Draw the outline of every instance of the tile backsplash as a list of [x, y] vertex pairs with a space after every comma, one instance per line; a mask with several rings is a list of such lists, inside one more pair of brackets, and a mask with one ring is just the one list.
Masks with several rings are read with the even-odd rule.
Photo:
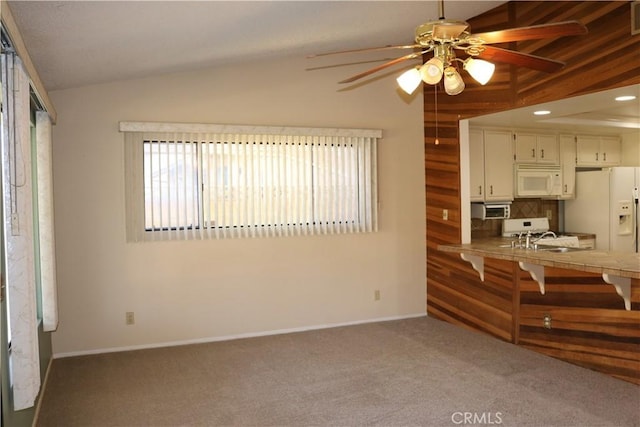
[[[551, 211], [551, 218], [549, 222], [551, 230], [558, 230], [559, 226], [558, 219], [559, 202], [555, 200], [531, 199], [515, 199], [511, 205], [511, 218], [530, 218], [547, 217], [547, 211]], [[471, 219], [471, 238], [475, 238], [501, 236], [502, 231], [502, 220], [494, 219], [485, 220], [475, 219]]]

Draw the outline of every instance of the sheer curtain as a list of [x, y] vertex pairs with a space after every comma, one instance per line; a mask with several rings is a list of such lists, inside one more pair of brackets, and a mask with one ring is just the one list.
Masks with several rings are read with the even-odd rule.
[[37, 111], [36, 116], [37, 186], [38, 190], [38, 213], [40, 257], [40, 279], [42, 294], [43, 331], [47, 332], [56, 330], [58, 322], [56, 272], [56, 265], [54, 229], [53, 192], [52, 159], [51, 119], [46, 111]]
[[36, 304], [34, 238], [30, 120], [30, 83], [19, 58], [12, 53], [2, 54], [2, 142], [1, 146], [3, 202], [2, 209], [4, 224], [3, 255], [6, 268], [7, 304], [11, 346], [10, 359], [10, 378], [13, 395], [13, 404], [15, 411], [33, 406], [40, 387], [37, 308]]

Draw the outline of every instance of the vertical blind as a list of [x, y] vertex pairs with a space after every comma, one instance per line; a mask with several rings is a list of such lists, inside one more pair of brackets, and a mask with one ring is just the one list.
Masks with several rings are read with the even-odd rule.
[[32, 407], [40, 388], [40, 374], [37, 309], [36, 304], [36, 289], [33, 191], [31, 153], [30, 116], [30, 88], [29, 77], [25, 72], [20, 59], [12, 53], [1, 54], [2, 72], [2, 142], [0, 149], [2, 164], [2, 178], [1, 182], [3, 198], [2, 217], [4, 222], [2, 239], [6, 277], [8, 324], [11, 346], [9, 379], [11, 386], [14, 411]]
[[[205, 131], [194, 131], [194, 125], [165, 125], [132, 123], [121, 123], [121, 130], [126, 132], [125, 155], [128, 237], [130, 241], [222, 238], [369, 232], [377, 230], [377, 141], [382, 131], [345, 129], [283, 128], [213, 125], [200, 125]], [[168, 131], [179, 127], [181, 131]]]

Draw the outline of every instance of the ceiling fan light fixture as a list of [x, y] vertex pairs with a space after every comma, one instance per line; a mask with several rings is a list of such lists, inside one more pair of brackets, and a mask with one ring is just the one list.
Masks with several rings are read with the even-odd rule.
[[443, 74], [444, 63], [441, 59], [437, 57], [433, 57], [428, 61], [420, 67], [420, 71], [421, 77], [424, 82], [428, 84], [434, 85], [440, 82]]
[[460, 93], [465, 89], [465, 85], [463, 79], [454, 67], [448, 66], [444, 71], [444, 84], [445, 90], [448, 95], [456, 95]]
[[487, 61], [479, 59], [475, 59], [470, 56], [464, 63], [463, 67], [476, 81], [482, 85], [485, 85], [491, 78], [495, 70], [495, 65]]
[[416, 68], [411, 68], [399, 76], [396, 80], [401, 89], [406, 93], [410, 95], [413, 93], [420, 84], [422, 80], [420, 71]]

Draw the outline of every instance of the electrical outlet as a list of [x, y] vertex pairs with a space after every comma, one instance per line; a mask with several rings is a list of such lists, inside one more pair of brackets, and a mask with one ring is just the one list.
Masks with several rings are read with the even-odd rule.
[[126, 325], [131, 325], [135, 324], [135, 319], [134, 312], [126, 312], [125, 317], [125, 321]]
[[551, 323], [552, 319], [550, 314], [544, 314], [543, 319], [543, 327], [546, 329], [552, 329]]
[[547, 209], [546, 212], [546, 216], [548, 219], [552, 219], [553, 217], [552, 211], [551, 209]]
[[374, 299], [375, 301], [379, 301], [380, 299], [380, 290], [375, 290], [374, 293]]
[[443, 209], [442, 214], [442, 219], [446, 221], [447, 219], [448, 221], [448, 209]]

